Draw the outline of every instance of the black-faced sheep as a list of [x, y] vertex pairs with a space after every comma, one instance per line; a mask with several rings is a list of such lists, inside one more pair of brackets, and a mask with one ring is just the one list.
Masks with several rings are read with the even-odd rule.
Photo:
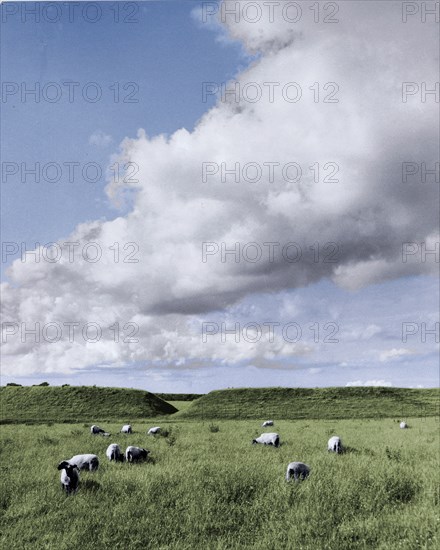
[[61, 474], [60, 478], [61, 484], [62, 489], [66, 491], [67, 495], [76, 492], [79, 484], [79, 470], [77, 466], [69, 463], [68, 461], [62, 461], [58, 466], [58, 470], [61, 470]]
[[133, 446], [128, 446], [125, 452], [125, 457], [127, 462], [135, 462], [147, 459], [150, 452], [150, 451], [143, 448], [141, 448]]
[[160, 427], [153, 427], [148, 430], [148, 435], [155, 435], [160, 433], [161, 429]]
[[264, 422], [263, 421], [262, 427], [266, 427], [275, 425], [274, 424], [274, 421], [272, 420], [268, 420]]
[[265, 433], [263, 434], [262, 434], [257, 438], [252, 441], [253, 444], [257, 444], [271, 445], [275, 447], [279, 447], [280, 443], [280, 439], [279, 434], [275, 433]]
[[128, 424], [126, 425], [124, 425], [121, 429], [121, 433], [132, 434], [132, 426]]
[[90, 429], [92, 435], [95, 435], [107, 433], [103, 429], [96, 425], [92, 425]]

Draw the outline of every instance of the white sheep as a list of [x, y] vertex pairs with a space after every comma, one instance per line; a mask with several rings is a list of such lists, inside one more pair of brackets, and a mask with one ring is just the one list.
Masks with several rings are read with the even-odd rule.
[[341, 438], [337, 436], [332, 436], [328, 441], [328, 451], [335, 452], [339, 454], [342, 453], [343, 450]]
[[132, 426], [128, 424], [126, 425], [124, 425], [121, 429], [121, 433], [132, 434]]
[[301, 462], [291, 462], [287, 467], [286, 477], [286, 481], [289, 481], [293, 477], [295, 481], [300, 481], [305, 479], [309, 476], [310, 470], [309, 466]]
[[155, 435], [160, 433], [161, 429], [160, 427], [153, 427], [148, 430], [148, 435]]
[[279, 434], [275, 433], [263, 433], [257, 438], [252, 441], [253, 444], [259, 443], [260, 444], [268, 445], [272, 445], [276, 447], [279, 447], [280, 443], [280, 439]]
[[69, 494], [76, 492], [79, 484], [79, 470], [77, 466], [69, 463], [68, 461], [62, 461], [58, 466], [58, 470], [61, 470], [61, 477], [60, 475], [61, 487]]
[[91, 434], [95, 435], [100, 434], [102, 434], [106, 432], [98, 426], [96, 425], [92, 425], [90, 429], [91, 430]]
[[268, 420], [264, 422], [263, 421], [262, 427], [266, 427], [275, 425], [274, 424], [274, 421], [272, 420]]
[[79, 470], [88, 470], [92, 472], [97, 470], [99, 465], [99, 460], [96, 454], [82, 454], [80, 455], [76, 455], [69, 459], [67, 462], [78, 467]]
[[124, 457], [124, 456], [121, 451], [119, 445], [114, 443], [109, 445], [106, 451], [106, 455], [109, 460], [112, 461], [123, 461]]
[[127, 462], [133, 462], [142, 460], [146, 460], [150, 451], [143, 448], [141, 448], [133, 446], [128, 446], [125, 452], [125, 457]]
[[400, 428], [403, 429], [407, 429], [408, 427], [407, 423], [403, 421], [401, 422], [400, 423]]

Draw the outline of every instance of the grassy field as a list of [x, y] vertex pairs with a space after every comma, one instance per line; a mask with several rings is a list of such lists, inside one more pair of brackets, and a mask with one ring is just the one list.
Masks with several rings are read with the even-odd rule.
[[184, 411], [177, 413], [176, 417], [205, 420], [214, 419], [250, 419], [285, 418], [289, 419], [314, 418], [372, 418], [418, 416], [439, 416], [440, 394], [438, 389], [417, 389], [382, 387], [335, 387], [333, 388], [244, 388], [213, 391], [190, 404]]
[[182, 401], [178, 400], [180, 401], [169, 401], [169, 403], [179, 411], [179, 412], [187, 410], [190, 406], [191, 405], [191, 401]]
[[152, 393], [135, 389], [75, 386], [51, 387], [31, 386], [33, 387], [8, 386], [0, 389], [0, 422], [5, 423], [50, 421], [55, 422], [86, 422], [95, 423], [97, 418], [101, 421], [123, 419], [127, 422], [135, 418], [145, 418], [174, 413], [178, 410]]
[[168, 397], [168, 402], [149, 392], [133, 389], [67, 386], [63, 387], [22, 387], [10, 386], [0, 389], [1, 406], [0, 413], [0, 423], [79, 422], [94, 423], [121, 420], [125, 423], [141, 419], [173, 414], [173, 421], [221, 419], [249, 419], [286, 418], [291, 419], [328, 418], [395, 418], [433, 416], [439, 416], [440, 393], [438, 389], [418, 389], [375, 387], [312, 388], [249, 388], [213, 391], [194, 400], [197, 394], [160, 394], [161, 397]]
[[[432, 549], [439, 548], [438, 481], [439, 418], [407, 418], [410, 429], [400, 430], [396, 419], [378, 420], [276, 420], [275, 428], [281, 435], [282, 446], [278, 449], [251, 445], [251, 439], [262, 432], [259, 421], [173, 421], [173, 417], [133, 424], [135, 433], [128, 435], [117, 434], [125, 417], [118, 422], [106, 423], [105, 428], [117, 435], [109, 439], [90, 435], [88, 424], [5, 425], [1, 427], [1, 500], [3, 547], [12, 549], [107, 550], [167, 549], [172, 550], [213, 549], [323, 550], [390, 549]], [[96, 473], [82, 473], [80, 489], [76, 495], [67, 497], [61, 491], [56, 466], [61, 460], [82, 452], [97, 453], [102, 463]], [[107, 463], [104, 449], [113, 442], [143, 446], [151, 450], [152, 462], [138, 465]], [[292, 460], [305, 461], [313, 471], [307, 480], [298, 484], [284, 482], [286, 466]], [[341, 436], [349, 451], [341, 456], [326, 452], [327, 438], [335, 433]], [[156, 424], [171, 429], [168, 438], [145, 435], [147, 428]]]

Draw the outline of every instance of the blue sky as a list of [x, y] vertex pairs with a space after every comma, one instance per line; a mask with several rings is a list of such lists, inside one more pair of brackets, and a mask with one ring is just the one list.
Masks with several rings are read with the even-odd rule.
[[[46, 163], [55, 162], [63, 167], [63, 177], [57, 184], [46, 181], [37, 184], [31, 174], [27, 176], [27, 183], [21, 183], [21, 173], [9, 176], [2, 188], [3, 210], [7, 213], [2, 226], [3, 241], [25, 242], [31, 250], [36, 242], [47, 243], [69, 234], [79, 222], [105, 217], [113, 219], [117, 214], [104, 195], [105, 168], [121, 140], [127, 136], [134, 136], [141, 125], [151, 135], [170, 133], [181, 127], [191, 130], [213, 100], [203, 104], [201, 97], [201, 81], [222, 82], [231, 78], [243, 62], [242, 48], [237, 44], [218, 42], [214, 33], [198, 25], [191, 15], [195, 2], [134, 2], [136, 10], [130, 18], [138, 22], [122, 22], [132, 11], [121, 2], [120, 14], [121, 22], [116, 23], [113, 2], [100, 2], [102, 15], [96, 23], [89, 22], [78, 12], [71, 24], [68, 11], [64, 5], [59, 22], [51, 23], [43, 17], [43, 3], [39, 4], [40, 22], [36, 23], [32, 14], [23, 15], [24, 3], [17, 14], [4, 14], [2, 26], [2, 82], [29, 83], [4, 99], [2, 105], [2, 127], [3, 135], [2, 156], [3, 162], [25, 163], [30, 170], [38, 161], [42, 168]], [[69, 184], [67, 168], [62, 162], [80, 162], [80, 169], [87, 162], [97, 162], [103, 170], [103, 176], [94, 184], [78, 174], [73, 184]], [[20, 96], [21, 89], [31, 89], [37, 81], [41, 89], [49, 82], [56, 82], [63, 92], [58, 102], [46, 102], [41, 91], [38, 104], [30, 94], [23, 103]], [[85, 101], [82, 96], [84, 84], [95, 81], [102, 91], [102, 99], [95, 103]], [[100, 132], [111, 137], [111, 141], [100, 146], [89, 144], [90, 135]], [[69, 103], [66, 81], [79, 82], [79, 87], [75, 88], [73, 103]], [[114, 102], [116, 90], [108, 87], [120, 82], [120, 101]], [[132, 98], [137, 103], [124, 103], [122, 99], [135, 90]], [[133, 82], [138, 86], [123, 90], [123, 84]], [[55, 87], [47, 92], [57, 93]], [[90, 87], [90, 98], [95, 90]]]
[[[2, 183], [2, 243], [25, 243], [29, 251], [38, 243], [73, 241], [100, 243], [107, 255], [95, 264], [76, 257], [73, 263], [21, 262], [19, 251], [2, 261], [4, 322], [22, 329], [5, 337], [3, 382], [89, 384], [140, 387], [153, 391], [203, 392], [222, 387], [265, 386], [389, 385], [411, 387], [438, 386], [438, 336], [423, 331], [438, 328], [438, 255], [421, 255], [422, 241], [438, 251], [438, 193], [434, 185], [401, 184], [401, 161], [438, 162], [438, 134], [434, 125], [436, 102], [417, 102], [416, 96], [403, 106], [399, 87], [404, 79], [429, 82], [436, 77], [436, 56], [419, 58], [422, 51], [435, 51], [435, 27], [411, 20], [404, 26], [389, 2], [384, 12], [377, 3], [345, 2], [340, 4], [340, 25], [316, 25], [306, 2], [300, 22], [293, 24], [280, 17], [249, 25], [241, 14], [241, 21], [199, 21], [196, 1], [119, 2], [121, 20], [134, 5], [134, 22], [114, 22], [114, 2], [99, 2], [103, 13], [94, 24], [77, 12], [72, 23], [64, 5], [58, 22], [22, 20], [25, 2], [3, 13], [1, 34], [2, 126], [2, 169], [55, 163], [63, 169], [60, 182], [34, 181], [32, 174], [22, 183], [23, 172], [4, 176]], [[337, 160], [342, 180], [335, 185], [300, 183], [223, 184], [218, 178], [201, 185], [201, 162], [298, 162], [303, 166]], [[225, 83], [233, 78], [240, 82], [302, 82], [303, 102], [245, 102], [202, 101], [203, 82]], [[201, 246], [204, 241], [231, 246], [235, 243], [296, 242], [302, 249], [302, 259], [293, 265], [281, 257], [275, 262], [221, 261], [218, 255], [201, 262]], [[77, 337], [52, 343], [23, 339], [22, 328], [63, 322], [99, 323], [105, 334], [96, 344]], [[279, 329], [272, 343], [265, 332], [257, 342], [246, 341], [241, 328], [250, 322], [262, 327], [266, 322], [301, 326], [301, 339], [292, 343]], [[308, 102], [307, 88], [315, 83], [339, 82], [340, 102], [335, 106]], [[107, 170], [115, 162], [132, 162], [139, 168], [138, 183], [110, 183]], [[112, 263], [112, 243], [136, 243], [139, 263]], [[63, 91], [59, 101], [21, 99], [20, 92], [36, 84]], [[116, 323], [138, 327], [139, 343], [115, 342], [107, 328]], [[310, 251], [316, 244], [339, 243], [335, 265], [312, 257]], [[201, 340], [205, 323], [219, 327], [240, 325], [239, 342], [229, 335], [223, 343], [218, 333]], [[95, 163], [103, 170], [98, 182], [88, 181], [78, 172], [88, 163]], [[81, 96], [85, 85], [93, 81], [103, 94], [98, 102], [88, 102]], [[402, 262], [402, 245], [415, 242], [416, 252]], [[324, 341], [329, 325], [337, 327], [337, 343]], [[68, 162], [79, 163], [74, 182], [68, 182]], [[78, 82], [72, 103], [65, 82]], [[111, 199], [120, 195], [131, 198], [125, 204]], [[121, 101], [130, 91], [135, 102]], [[115, 101], [115, 83], [119, 83], [119, 101]], [[320, 329], [315, 340], [311, 326]], [[406, 322], [407, 339], [401, 335]]]

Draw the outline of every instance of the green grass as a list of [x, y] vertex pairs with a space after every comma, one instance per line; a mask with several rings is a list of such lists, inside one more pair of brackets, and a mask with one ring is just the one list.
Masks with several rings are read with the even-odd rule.
[[177, 401], [184, 402], [182, 401], [187, 401], [189, 402], [195, 400], [199, 398], [205, 394], [188, 394], [168, 393], [156, 393], [155, 395], [168, 402]]
[[172, 400], [168, 402], [173, 406], [179, 411], [183, 411], [188, 409], [191, 404], [191, 401], [172, 401]]
[[179, 398], [168, 402], [149, 392], [131, 389], [65, 386], [67, 387], [19, 387], [9, 386], [0, 389], [1, 408], [0, 413], [0, 423], [30, 422], [35, 423], [48, 421], [57, 422], [83, 422], [96, 423], [98, 419], [105, 422], [110, 420], [119, 419], [129, 422], [139, 419], [176, 413], [175, 420], [246, 419], [288, 418], [292, 419], [309, 418], [372, 418], [422, 416], [439, 415], [439, 389], [416, 389], [369, 387], [327, 388], [261, 388], [222, 390], [214, 391], [195, 400], [189, 400], [194, 394], [159, 394]]
[[97, 419], [104, 421], [111, 419], [123, 419], [128, 422], [136, 418], [146, 418], [154, 416], [159, 416], [176, 412], [176, 408], [149, 392], [132, 389], [71, 386], [61, 387], [20, 387], [8, 386], [0, 389], [1, 406], [0, 411], [0, 421], [4, 423], [49, 421], [56, 422], [83, 422], [96, 423]]
[[[173, 422], [173, 418], [133, 423], [134, 435], [117, 434], [125, 417], [105, 426], [117, 436], [110, 439], [89, 435], [88, 424], [4, 425], [1, 429], [1, 527], [3, 534], [3, 548], [20, 549], [89, 550], [158, 550], [237, 549], [348, 550], [433, 549], [439, 547], [438, 476], [439, 418], [407, 418], [410, 429], [401, 431], [396, 420], [276, 420], [275, 428], [281, 435], [282, 445], [279, 449], [251, 445], [250, 440], [262, 431], [258, 421], [216, 421], [219, 432], [210, 431], [211, 422], [187, 421]], [[75, 496], [65, 497], [59, 486], [58, 462], [82, 451], [97, 453], [102, 461], [96, 473], [82, 473], [80, 489]], [[107, 463], [104, 450], [111, 442], [144, 446], [151, 450], [153, 462], [138, 465]], [[305, 461], [313, 469], [309, 479], [299, 484], [284, 482], [286, 465], [293, 460]], [[334, 434], [341, 435], [350, 452], [339, 456], [326, 452], [327, 437]], [[171, 431], [169, 438], [145, 436], [147, 428], [156, 423]]]
[[190, 404], [188, 408], [175, 416], [187, 419], [269, 419], [286, 418], [290, 419], [313, 418], [371, 418], [425, 416], [435, 416], [439, 414], [439, 389], [416, 389], [377, 387], [345, 387], [341, 388], [250, 388], [213, 391]]

